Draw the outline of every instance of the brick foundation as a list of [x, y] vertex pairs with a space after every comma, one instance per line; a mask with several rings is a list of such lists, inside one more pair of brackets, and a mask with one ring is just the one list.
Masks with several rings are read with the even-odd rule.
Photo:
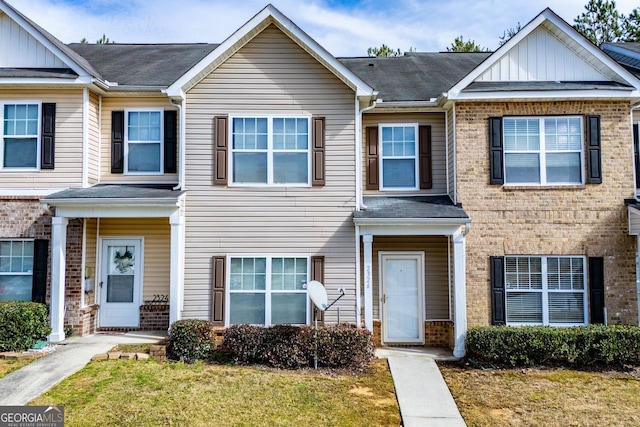
[[[454, 326], [452, 321], [425, 321], [425, 342], [424, 347], [441, 348], [454, 348]], [[384, 346], [382, 345], [381, 321], [373, 320], [373, 334], [374, 344], [378, 347]], [[396, 344], [390, 344], [390, 346], [396, 346]]]
[[169, 312], [170, 306], [167, 304], [160, 305], [156, 304], [147, 304], [140, 307], [140, 330], [167, 330], [169, 327]]

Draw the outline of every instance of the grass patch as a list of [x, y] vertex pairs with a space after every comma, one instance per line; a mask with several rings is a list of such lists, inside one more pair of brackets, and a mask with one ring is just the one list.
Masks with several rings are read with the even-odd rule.
[[31, 363], [37, 359], [30, 359], [12, 360], [0, 359], [0, 378], [1, 378], [14, 371]]
[[376, 360], [367, 372], [356, 375], [314, 370], [294, 371], [217, 365], [145, 362], [122, 360], [93, 362], [43, 395], [32, 401], [30, 405], [65, 405], [65, 426], [148, 426], [169, 425], [182, 426], [249, 425], [287, 426], [296, 425], [387, 426], [400, 426], [400, 418], [392, 380], [386, 360]]
[[458, 364], [438, 364], [443, 376], [468, 427], [489, 426], [496, 427], [553, 425], [574, 426], [623, 426], [640, 425], [640, 380], [635, 372], [588, 372], [558, 369], [514, 369], [485, 371], [463, 367]]
[[139, 344], [119, 344], [114, 347], [111, 351], [117, 352], [130, 353], [143, 353], [150, 354], [150, 347], [155, 344], [149, 344], [141, 343]]

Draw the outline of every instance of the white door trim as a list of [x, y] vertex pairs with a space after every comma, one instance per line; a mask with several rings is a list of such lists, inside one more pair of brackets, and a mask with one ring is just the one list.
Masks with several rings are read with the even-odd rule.
[[[424, 279], [425, 275], [424, 268], [424, 252], [420, 251], [379, 251], [378, 258], [379, 287], [380, 291], [379, 298], [379, 313], [381, 313], [381, 339], [384, 344], [424, 344], [425, 340], [424, 334], [425, 304], [425, 286]], [[387, 338], [387, 317], [385, 300], [386, 290], [385, 271], [384, 264], [386, 259], [407, 259], [416, 260], [417, 264], [417, 275], [418, 297], [416, 302], [417, 306], [418, 337], [414, 339], [391, 339]]]

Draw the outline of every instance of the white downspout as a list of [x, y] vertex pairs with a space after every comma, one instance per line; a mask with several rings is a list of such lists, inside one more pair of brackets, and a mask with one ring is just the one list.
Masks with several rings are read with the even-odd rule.
[[82, 188], [86, 188], [89, 186], [88, 179], [89, 144], [89, 128], [88, 124], [89, 116], [89, 92], [87, 88], [83, 88], [82, 124], [82, 173]]
[[361, 254], [360, 247], [360, 228], [356, 224], [355, 229], [356, 257], [356, 308], [356, 324], [359, 328], [361, 325], [361, 294], [360, 290], [361, 280], [361, 263], [360, 258]]
[[177, 103], [170, 99], [171, 104], [178, 108], [179, 114], [179, 133], [178, 156], [179, 160], [178, 185], [172, 189], [175, 190], [185, 190], [185, 166], [186, 162], [185, 160], [186, 152], [185, 148], [186, 134], [186, 128], [185, 124], [186, 116], [186, 102], [184, 92], [181, 97], [180, 103]]
[[357, 201], [356, 206], [356, 211], [368, 208], [364, 205], [363, 196], [362, 173], [363, 166], [362, 165], [362, 117], [363, 113], [376, 107], [376, 101], [374, 100], [371, 106], [360, 109], [358, 99], [356, 98], [356, 139], [356, 163], [355, 161], [356, 169], [356, 197]]

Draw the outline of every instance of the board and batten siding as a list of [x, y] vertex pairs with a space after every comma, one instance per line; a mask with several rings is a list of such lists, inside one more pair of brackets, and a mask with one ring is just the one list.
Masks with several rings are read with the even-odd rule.
[[[130, 98], [123, 98], [119, 97], [109, 98], [102, 97], [101, 131], [100, 158], [100, 179], [101, 183], [138, 183], [142, 182], [147, 183], [169, 183], [178, 181], [178, 174], [151, 174], [147, 175], [143, 174], [127, 175], [127, 173], [111, 174], [111, 140], [112, 132], [111, 128], [112, 120], [112, 111], [121, 111], [129, 109], [153, 109], [176, 110], [176, 107], [172, 105], [166, 97]], [[179, 131], [177, 135], [179, 145], [180, 144], [179, 137]], [[179, 123], [179, 113], [177, 119]]]
[[100, 154], [100, 137], [101, 133], [99, 116], [100, 112], [100, 100], [99, 96], [93, 93], [90, 93], [89, 98], [88, 121], [88, 145], [89, 147], [87, 171], [88, 169], [88, 181], [90, 185], [94, 185], [100, 181], [100, 175], [99, 168], [100, 162], [99, 158]]
[[3, 188], [19, 189], [24, 188], [57, 188], [78, 187], [82, 186], [82, 158], [83, 148], [82, 139], [83, 93], [81, 89], [72, 90], [0, 90], [0, 102], [13, 102], [32, 101], [56, 104], [55, 137], [55, 169], [47, 170], [16, 172], [10, 172], [0, 171], [0, 179]]
[[32, 36], [21, 26], [4, 13], [0, 12], [0, 47], [0, 68], [70, 68], [41, 43]]
[[[355, 322], [355, 233], [352, 217], [355, 204], [355, 93], [272, 24], [187, 93], [186, 197], [186, 249], [184, 318], [210, 318], [211, 294], [211, 256], [235, 254], [254, 256], [266, 255], [325, 256], [324, 281], [331, 299], [342, 286], [347, 293], [337, 304], [341, 310], [341, 321]], [[310, 115], [326, 117], [325, 151], [326, 155], [326, 185], [322, 187], [253, 186], [247, 187], [213, 185], [213, 116], [228, 114], [255, 116], [266, 115]], [[329, 321], [336, 320], [336, 310], [331, 310], [325, 318]]]
[[152, 301], [155, 295], [169, 295], [170, 287], [170, 255], [171, 249], [170, 226], [167, 218], [103, 218], [99, 220], [98, 233], [99, 238], [132, 237], [143, 237], [144, 266], [143, 271], [143, 301]]
[[[382, 285], [380, 278], [379, 252], [423, 252], [425, 256], [424, 274], [425, 278], [425, 321], [450, 320], [450, 298], [449, 281], [450, 277], [449, 258], [449, 241], [447, 236], [374, 236], [372, 248], [373, 320], [381, 320], [380, 309], [382, 290]], [[364, 263], [364, 259], [362, 254], [360, 262]], [[361, 288], [364, 293], [363, 284], [361, 280]], [[364, 249], [360, 249], [363, 254]]]

